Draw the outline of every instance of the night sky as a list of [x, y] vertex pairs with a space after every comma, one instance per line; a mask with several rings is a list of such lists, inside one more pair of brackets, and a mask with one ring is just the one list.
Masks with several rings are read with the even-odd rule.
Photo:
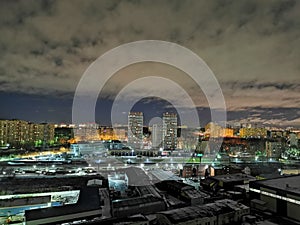
[[[286, 126], [300, 127], [300, 1], [292, 0], [213, 0], [207, 1], [155, 0], [89, 1], [68, 0], [60, 1], [0, 0], [0, 119], [11, 119], [15, 118], [39, 122], [69, 123], [72, 119], [72, 102], [76, 87], [85, 70], [100, 56], [111, 49], [125, 43], [141, 40], [162, 40], [176, 43], [190, 49], [205, 61], [215, 75], [222, 89], [226, 102], [229, 121], [236, 121]], [[109, 125], [111, 107], [118, 92], [131, 81], [149, 73], [173, 79], [190, 95], [197, 107], [202, 126], [210, 120], [209, 106], [202, 92], [183, 72], [166, 65], [151, 63], [142, 63], [138, 65], [133, 65], [118, 72], [111, 78], [100, 93], [96, 108], [96, 120], [103, 125]], [[133, 110], [144, 111], [146, 124], [152, 117], [159, 116], [165, 111], [175, 111], [174, 106], [164, 100], [149, 96], [138, 103]], [[126, 100], [147, 90], [151, 85], [146, 84], [135, 87], [134, 91], [128, 95]], [[161, 84], [161, 95], [166, 94], [167, 87]], [[178, 100], [181, 96], [174, 95]]]

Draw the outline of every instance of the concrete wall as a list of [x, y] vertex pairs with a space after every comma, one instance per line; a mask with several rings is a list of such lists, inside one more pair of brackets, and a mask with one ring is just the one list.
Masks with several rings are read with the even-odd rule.
[[[288, 202], [287, 205], [287, 216], [293, 219], [300, 221], [300, 205], [293, 203]], [[287, 197], [293, 199], [300, 200], [300, 197], [291, 195], [288, 194]]]
[[163, 201], [155, 201], [157, 202], [148, 203], [141, 205], [130, 206], [117, 208], [113, 208], [113, 216], [116, 217], [126, 217], [137, 214], [137, 213], [148, 214], [166, 210], [165, 209], [165, 205]]
[[[260, 199], [265, 202], [267, 203], [267, 207], [270, 211], [275, 212], [277, 212], [277, 199], [270, 196], [268, 196], [261, 194]], [[269, 189], [265, 188], [261, 188], [261, 191], [267, 191], [265, 192], [276, 194], [276, 191]]]
[[16, 198], [6, 199], [1, 199], [0, 202], [0, 207], [10, 207], [19, 206], [30, 205], [34, 205], [43, 203], [47, 203], [51, 201], [50, 194], [49, 196], [35, 197]]

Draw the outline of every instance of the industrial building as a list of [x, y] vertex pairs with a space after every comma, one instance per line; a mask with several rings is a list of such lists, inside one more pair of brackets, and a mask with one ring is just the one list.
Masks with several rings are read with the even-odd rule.
[[159, 189], [166, 192], [176, 198], [186, 203], [186, 205], [199, 205], [204, 204], [206, 199], [209, 198], [209, 195], [195, 189], [195, 187], [182, 182], [177, 181], [173, 180], [166, 180], [155, 184]]
[[102, 215], [102, 209], [101, 200], [99, 195], [99, 191], [97, 187], [85, 187], [80, 190], [80, 195], [77, 203], [69, 205], [64, 206], [47, 208], [43, 208], [31, 210], [25, 210], [25, 220], [27, 225], [41, 225], [61, 223], [71, 221], [81, 220], [90, 218], [101, 217]]
[[150, 180], [150, 179], [141, 168], [135, 167], [128, 167], [130, 168], [126, 168], [125, 173], [125, 180], [128, 187], [143, 186], [147, 185], [151, 185]]
[[184, 225], [188, 224], [191, 225], [219, 225], [236, 223], [242, 221], [244, 215], [249, 215], [250, 211], [249, 207], [229, 199], [220, 200], [209, 204], [199, 206], [192, 206], [176, 209], [171, 210], [163, 212], [157, 213], [157, 219], [159, 225], [172, 225], [170, 224]]
[[151, 196], [133, 198], [125, 199], [123, 199], [112, 201], [112, 213], [114, 217], [123, 218], [121, 217], [126, 217], [140, 213], [145, 214], [149, 214], [161, 211], [166, 210], [166, 206], [164, 200], [161, 198], [150, 195]]
[[254, 177], [246, 174], [238, 173], [236, 174], [228, 174], [211, 177], [207, 177], [205, 180], [201, 181], [201, 184], [204, 189], [208, 191], [216, 191], [220, 189], [229, 190], [233, 190], [235, 186], [240, 185], [248, 185], [250, 181], [254, 181], [257, 179]]
[[[89, 185], [93, 185], [98, 184], [97, 187], [108, 188], [108, 180], [100, 175], [76, 176], [61, 176], [51, 177], [40, 175], [42, 176], [4, 177], [0, 178], [1, 185], [0, 206], [0, 219], [4, 219], [11, 216], [20, 215], [21, 220], [24, 216], [24, 212], [27, 210], [27, 215], [29, 215], [30, 220], [38, 220], [38, 214], [30, 214], [28, 210], [33, 210], [50, 208], [54, 207], [63, 212], [60, 207], [79, 204], [80, 202], [81, 189], [82, 190]], [[88, 181], [94, 181], [96, 180], [99, 182], [91, 182]]]
[[250, 196], [252, 200], [251, 205], [254, 209], [262, 210], [262, 208], [278, 215], [292, 219], [300, 222], [300, 174], [295, 176], [290, 176], [277, 178], [273, 179], [261, 180], [253, 182], [250, 182]]
[[107, 152], [107, 150], [102, 141], [79, 141], [79, 142], [72, 144], [71, 143], [70, 150], [71, 148], [71, 153], [75, 155], [75, 156], [92, 155], [104, 156]]

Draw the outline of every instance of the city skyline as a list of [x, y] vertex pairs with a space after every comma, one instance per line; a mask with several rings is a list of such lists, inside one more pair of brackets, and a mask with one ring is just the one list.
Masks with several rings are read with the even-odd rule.
[[[300, 127], [299, 76], [299, 15], [300, 3], [296, 1], [230, 1], [226, 2], [214, 1], [155, 1], [151, 3], [144, 1], [75, 1], [71, 3], [67, 1], [28, 1], [24, 2], [1, 1], [0, 28], [1, 33], [0, 44], [0, 100], [2, 104], [0, 118], [7, 119], [17, 118], [37, 122], [71, 122], [73, 96], [80, 78], [91, 63], [110, 49], [132, 41], [153, 39], [173, 42], [189, 48], [205, 61], [214, 73], [224, 93], [228, 115], [228, 121], [236, 121], [267, 124], [285, 127], [289, 126]], [[210, 109], [203, 93], [183, 72], [166, 65], [150, 63], [142, 63], [138, 65], [133, 65], [118, 71], [106, 85], [99, 97], [96, 109], [96, 120], [101, 124], [110, 125], [110, 110], [114, 99], [118, 93], [129, 82], [139, 77], [149, 74], [170, 77], [187, 91], [194, 101], [202, 124], [207, 124], [210, 120]], [[135, 107], [134, 111], [147, 111], [145, 121], [149, 121], [172, 106], [163, 99], [148, 98], [140, 101]], [[128, 101], [145, 89], [139, 85], [133, 94], [126, 97]], [[163, 96], [166, 86], [162, 85], [160, 89]]]
[[[298, 130], [299, 126], [292, 124], [273, 124], [272, 121], [268, 121], [262, 122], [243, 117], [245, 115], [249, 115], [246, 111], [243, 115], [239, 115], [241, 119], [229, 120], [227, 121], [226, 125], [220, 125], [223, 127], [243, 127], [247, 126], [258, 127], [265, 127], [270, 129], [274, 128], [283, 129], [294, 129]], [[106, 122], [97, 121], [93, 122], [88, 121], [84, 121], [81, 123], [72, 123], [72, 121], [58, 121], [46, 120], [42, 118], [39, 120], [34, 119], [32, 120], [20, 117], [10, 118], [0, 118], [0, 120], [16, 120], [25, 121], [29, 123], [44, 124], [53, 124], [59, 126], [72, 126], [84, 124], [96, 124], [102, 127], [117, 127], [121, 126], [128, 127], [128, 121], [124, 119], [124, 123], [118, 123], [112, 124], [106, 121]], [[143, 127], [152, 127], [153, 121], [157, 122], [163, 118], [163, 113], [173, 113], [177, 114], [176, 109], [172, 109], [168, 108], [168, 110], [161, 109], [160, 111], [157, 111], [152, 114], [148, 112], [149, 113], [145, 113], [140, 109], [144, 109], [139, 105], [134, 108], [140, 110], [132, 110], [131, 112], [142, 112], [143, 114], [144, 119], [143, 122]], [[221, 124], [215, 121], [211, 121], [210, 118], [211, 117], [209, 108], [202, 108], [198, 110], [204, 112], [205, 120], [200, 121], [200, 128], [205, 128], [209, 123]], [[179, 127], [183, 126], [184, 127], [191, 127], [182, 123], [181, 124], [179, 114], [177, 118]], [[128, 114], [124, 112], [122, 116], [128, 118]], [[296, 112], [296, 109], [293, 109], [293, 112]]]

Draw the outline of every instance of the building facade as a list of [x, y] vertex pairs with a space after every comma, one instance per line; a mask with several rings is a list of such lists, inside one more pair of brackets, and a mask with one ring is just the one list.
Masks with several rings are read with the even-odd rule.
[[267, 129], [263, 128], [255, 128], [249, 127], [251, 128], [241, 128], [239, 131], [240, 137], [245, 138], [266, 138], [267, 136]]
[[163, 140], [162, 125], [160, 124], [153, 124], [152, 127], [152, 135], [151, 133], [152, 141], [152, 148], [157, 148], [162, 147], [162, 138]]
[[250, 182], [250, 189], [251, 207], [258, 210], [262, 210], [262, 208], [267, 209], [273, 213], [294, 220], [298, 222], [300, 221], [300, 213], [299, 215], [300, 207], [300, 174], [295, 176], [288, 176], [271, 179], [262, 180]]
[[0, 148], [9, 148], [13, 147], [18, 148], [25, 147], [23, 148], [30, 147], [44, 147], [50, 145], [54, 143], [54, 130], [55, 128], [53, 124], [41, 123], [42, 124], [32, 123], [21, 120], [0, 120]]
[[172, 150], [176, 149], [177, 145], [177, 114], [167, 112], [163, 114], [163, 148], [167, 150]]
[[99, 127], [99, 125], [95, 123], [86, 123], [82, 124], [79, 124], [74, 127], [74, 136], [77, 142], [78, 141], [93, 141], [100, 140], [98, 131]]
[[237, 224], [241, 224], [243, 216], [250, 214], [250, 210], [249, 207], [229, 199], [225, 199], [223, 200], [219, 200], [214, 203], [211, 203], [199, 206], [193, 206], [185, 207], [157, 213], [158, 225], [169, 225], [173, 224], [182, 225], [214, 225]]
[[100, 140], [105, 140], [103, 141], [110, 140], [114, 140], [118, 139], [113, 128], [111, 127], [101, 126], [103, 127], [99, 127], [98, 132], [99, 132], [99, 136]]
[[143, 141], [143, 113], [141, 112], [130, 112], [128, 115], [128, 145], [136, 149], [140, 149], [142, 147]]

